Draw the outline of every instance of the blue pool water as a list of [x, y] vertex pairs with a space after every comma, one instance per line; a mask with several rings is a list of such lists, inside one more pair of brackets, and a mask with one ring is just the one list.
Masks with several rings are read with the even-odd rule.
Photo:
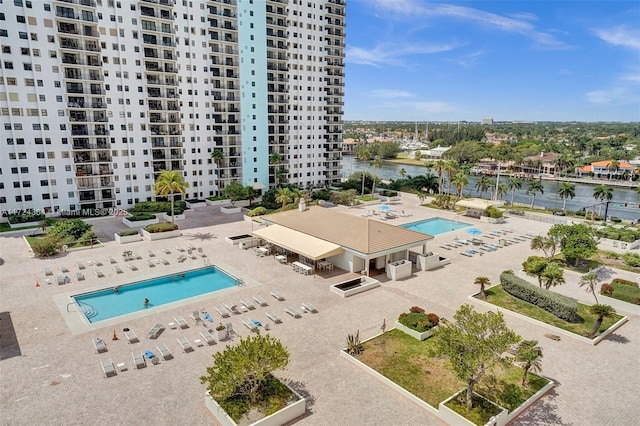
[[143, 306], [145, 298], [149, 300], [148, 308], [154, 307], [174, 302], [231, 287], [237, 285], [237, 280], [215, 267], [210, 267], [186, 272], [182, 275], [170, 275], [148, 280], [119, 286], [117, 293], [111, 288], [95, 292], [77, 295], [73, 297], [81, 308], [88, 320], [92, 323], [147, 309]]
[[454, 221], [438, 217], [433, 218], [401, 225], [404, 228], [433, 236], [467, 227], [472, 225], [466, 223]]

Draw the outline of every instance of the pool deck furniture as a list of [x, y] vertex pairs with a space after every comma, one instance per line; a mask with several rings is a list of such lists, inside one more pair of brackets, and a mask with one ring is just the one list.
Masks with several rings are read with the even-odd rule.
[[202, 247], [198, 247], [197, 252], [198, 253], [200, 257], [207, 257], [206, 253], [204, 253]]
[[260, 306], [264, 306], [263, 307], [268, 305], [267, 301], [260, 296], [259, 295], [255, 295], [253, 298], [257, 304], [258, 303]]
[[146, 260], [145, 263], [150, 267], [155, 267], [155, 262], [154, 262], [151, 260]]
[[179, 252], [185, 253], [184, 252], [186, 251], [181, 247], [177, 247], [179, 246], [175, 247], [175, 249]]
[[92, 340], [95, 350], [96, 353], [101, 353], [109, 351], [105, 343], [102, 339], [98, 338], [94, 339], [92, 339]]
[[149, 257], [155, 257], [155, 254], [150, 250], [149, 250], [146, 252]]
[[76, 265], [77, 266], [79, 270], [83, 270], [87, 268], [86, 267], [83, 262], [77, 262]]
[[113, 268], [114, 271], [118, 274], [122, 274], [123, 272], [123, 271], [118, 265], [114, 265]]
[[98, 278], [103, 278], [105, 277], [104, 273], [100, 270], [95, 270], [95, 273]]
[[287, 263], [287, 257], [283, 255], [277, 255], [276, 254], [275, 259], [279, 261], [278, 262], [283, 264]]
[[66, 282], [65, 277], [63, 276], [57, 276], [57, 281], [58, 285], [64, 285]]
[[233, 335], [237, 335], [236, 336], [238, 335], [233, 325], [233, 323], [229, 322], [226, 323], [227, 336], [232, 339]]
[[215, 344], [216, 343], [214, 337], [206, 330], [204, 330], [200, 332], [200, 335], [206, 343], [206, 344], [210, 346]]
[[162, 263], [164, 265], [169, 265], [170, 263], [170, 262], [163, 258], [159, 258], [157, 261], [158, 263]]
[[83, 273], [81, 272], [77, 272], [76, 275], [78, 281], [82, 281], [85, 280], [85, 277]]
[[313, 267], [304, 264], [300, 262], [296, 261], [297, 262], [292, 262], [292, 266], [294, 270], [294, 271], [307, 275], [311, 273], [313, 273]]
[[188, 352], [193, 351], [193, 348], [189, 341], [188, 341], [186, 337], [182, 336], [177, 338], [177, 341], [185, 353]]
[[255, 305], [248, 299], [241, 299], [241, 304], [250, 310], [254, 310], [255, 309]]
[[69, 271], [69, 270], [66, 266], [62, 265], [60, 265], [59, 268], [62, 273], [68, 273]]
[[257, 332], [257, 327], [252, 321], [243, 319], [242, 322], [251, 332]]
[[270, 293], [276, 300], [280, 301], [284, 301], [285, 300], [283, 296], [279, 293], [275, 291], [273, 291]]
[[113, 264], [117, 263], [115, 259], [111, 256], [108, 256], [107, 259], [109, 262], [109, 263]]
[[111, 359], [105, 359], [101, 360], [101, 367], [103, 372], [103, 376], [106, 378], [114, 376], [117, 374], [116, 370]]
[[184, 329], [189, 327], [188, 324], [184, 318], [185, 317], [180, 316], [176, 316], [175, 315], [174, 320], [179, 327], [183, 329]]
[[231, 304], [232, 305], [226, 304], [224, 304], [224, 307], [232, 314], [240, 314], [240, 313], [237, 308], [237, 305]]
[[173, 358], [173, 356], [171, 352], [165, 343], [159, 343], [156, 347], [162, 358], [166, 361]]
[[162, 248], [162, 252], [166, 254], [171, 254], [171, 251], [170, 250], [166, 248]]
[[103, 266], [103, 263], [99, 260], [94, 260], [93, 263], [96, 266]]
[[52, 272], [51, 268], [45, 267], [47, 268], [43, 268], [43, 273], [44, 271], [45, 276], [53, 276], [53, 272]]
[[448, 246], [443, 244], [441, 245], [439, 245], [439, 247], [444, 249], [446, 250], [450, 250], [452, 249]]
[[278, 315], [271, 311], [268, 311], [264, 314], [275, 323], [277, 324], [282, 322], [282, 321]]
[[473, 254], [466, 252], [458, 252], [462, 255], [468, 257], [473, 257]]
[[179, 263], [183, 263], [187, 258], [187, 256], [185, 255], [181, 255], [177, 258], [177, 262]]
[[146, 336], [150, 339], [156, 339], [164, 329], [164, 327], [161, 323], [157, 323], [149, 330]]
[[196, 311], [198, 310], [194, 311], [190, 314], [190, 318], [193, 320], [196, 325], [204, 325], [204, 323], [198, 311]]
[[292, 307], [288, 306], [284, 308], [285, 312], [295, 318], [300, 318], [301, 315]]
[[126, 338], [129, 344], [139, 342], [139, 339], [135, 332], [132, 330], [128, 330], [130, 331], [124, 331], [125, 338]]
[[146, 361], [142, 353], [140, 352], [133, 352], [132, 355], [133, 364], [135, 369], [140, 369], [146, 367]]
[[307, 302], [303, 302], [301, 305], [303, 308], [312, 313], [317, 313], [318, 311], [316, 306], [315, 306], [311, 303]]
[[188, 244], [188, 249], [194, 251], [192, 250], [196, 250], [195, 246], [191, 245], [193, 244]]
[[225, 308], [216, 306], [215, 309], [218, 313], [220, 315], [226, 318], [230, 316], [228, 311]]
[[137, 271], [138, 269], [138, 268], [135, 264], [131, 263], [127, 265], [129, 269], [133, 271]]

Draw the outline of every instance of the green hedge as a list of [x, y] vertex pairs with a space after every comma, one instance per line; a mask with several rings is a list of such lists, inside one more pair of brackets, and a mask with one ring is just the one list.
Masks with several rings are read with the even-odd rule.
[[596, 231], [596, 235], [599, 237], [604, 238], [626, 242], [633, 242], [636, 240], [640, 239], [640, 230], [634, 229], [632, 228], [622, 229], [608, 226], [603, 228]]
[[136, 221], [140, 221], [156, 219], [156, 217], [154, 214], [144, 213], [135, 213], [132, 215], [127, 217], [127, 221], [128, 220], [132, 222]]
[[613, 294], [608, 297], [610, 297], [633, 304], [640, 305], [640, 288], [636, 286], [631, 285], [624, 283], [616, 282], [615, 280], [610, 284], [613, 288]]
[[429, 314], [417, 312], [412, 312], [408, 313], [401, 313], [398, 319], [398, 322], [411, 329], [421, 333], [426, 331], [434, 327], [437, 323], [432, 322], [429, 317], [429, 315], [435, 315], [433, 314]]
[[640, 267], [640, 255], [635, 253], [626, 253], [621, 256], [621, 257], [624, 263], [632, 267]]
[[503, 272], [500, 277], [501, 283], [504, 290], [511, 295], [541, 308], [561, 319], [573, 323], [582, 322], [582, 318], [577, 313], [577, 302], [573, 299], [567, 297], [536, 286], [508, 272]]
[[[170, 201], [158, 201], [154, 202], [148, 201], [138, 203], [131, 209], [128, 211], [133, 212], [162, 213], [171, 214], [171, 205]], [[174, 214], [178, 215], [183, 213], [187, 209], [186, 202], [182, 201], [175, 201], [174, 206]]]
[[145, 230], [150, 233], [156, 233], [173, 231], [178, 229], [178, 225], [177, 224], [173, 224], [169, 222], [165, 222], [161, 223], [153, 224], [146, 226]]
[[121, 237], [137, 235], [139, 235], [139, 231], [137, 230], [126, 230], [118, 233], [117, 235]]
[[9, 215], [8, 218], [9, 223], [14, 225], [17, 224], [32, 222], [39, 222], [45, 219], [45, 214], [40, 212], [36, 213], [13, 214]]
[[248, 211], [247, 216], [252, 217], [263, 215], [267, 213], [267, 209], [261, 206], [255, 208], [249, 212]]

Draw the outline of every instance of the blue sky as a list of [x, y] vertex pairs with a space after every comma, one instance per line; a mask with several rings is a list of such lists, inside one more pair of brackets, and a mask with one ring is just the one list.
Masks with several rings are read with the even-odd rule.
[[346, 120], [477, 121], [489, 116], [498, 121], [526, 120], [540, 121], [640, 121], [640, 1], [471, 1], [437, 2], [422, 0], [347, 0], [345, 116]]

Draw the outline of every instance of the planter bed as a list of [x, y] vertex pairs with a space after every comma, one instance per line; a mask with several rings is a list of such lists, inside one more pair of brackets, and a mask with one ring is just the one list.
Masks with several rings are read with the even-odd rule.
[[115, 241], [121, 244], [123, 244], [141, 241], [143, 237], [139, 234], [133, 235], [121, 236], [116, 233], [115, 235], [114, 233], [115, 239]]
[[159, 223], [159, 219], [157, 217], [154, 219], [141, 220], [137, 221], [132, 221], [127, 218], [128, 217], [123, 217], [122, 220], [123, 224], [130, 228], [143, 228], [149, 225]]
[[248, 234], [243, 234], [241, 235], [225, 237], [225, 241], [231, 244], [236, 245], [237, 245], [242, 242], [250, 240], [255, 237], [253, 237]]
[[40, 227], [40, 221], [36, 222], [27, 222], [12, 224], [9, 222], [7, 222], [10, 228], [12, 229], [16, 229], [32, 227]]
[[240, 213], [241, 211], [241, 207], [234, 207], [228, 206], [230, 207], [222, 206], [220, 209], [221, 213], [227, 214], [231, 214]]
[[206, 199], [205, 201], [206, 205], [211, 206], [217, 206], [228, 205], [231, 203], [229, 199], [213, 200]]
[[152, 241], [171, 238], [181, 236], [181, 230], [176, 230], [164, 232], [150, 233], [143, 229], [142, 234], [144, 238], [150, 241]]
[[380, 282], [368, 276], [362, 276], [339, 283], [330, 286], [330, 291], [339, 295], [346, 298], [366, 291], [380, 286]]
[[186, 204], [187, 208], [191, 209], [196, 208], [200, 208], [208, 206], [205, 200], [197, 200], [199, 201], [188, 202], [187, 200]]
[[[186, 218], [185, 212], [181, 214], [175, 214], [174, 216], [174, 220], [185, 220]], [[170, 214], [164, 213], [162, 214], [162, 218], [166, 221], [170, 222], [172, 219]]]
[[416, 331], [404, 325], [397, 321], [395, 321], [394, 328], [418, 340], [422, 341], [432, 336], [437, 328], [437, 325], [423, 332]]

